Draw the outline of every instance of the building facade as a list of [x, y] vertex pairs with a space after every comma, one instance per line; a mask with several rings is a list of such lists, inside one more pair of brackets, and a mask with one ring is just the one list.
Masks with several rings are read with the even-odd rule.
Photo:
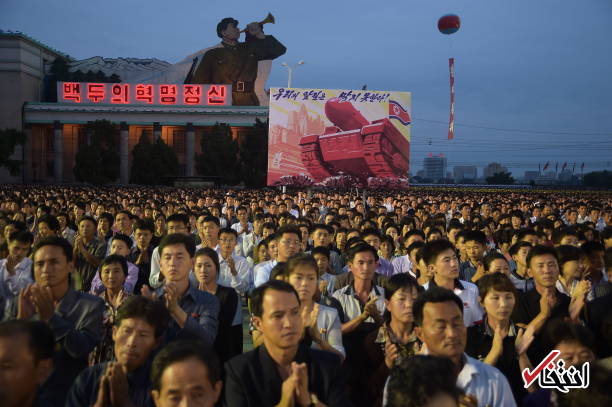
[[434, 182], [445, 178], [447, 174], [447, 161], [446, 157], [436, 156], [430, 157], [424, 157], [423, 163], [424, 177], [427, 178], [432, 179]]
[[229, 125], [235, 139], [244, 138], [257, 119], [266, 121], [269, 109], [265, 106], [187, 106], [48, 103], [42, 102], [43, 84], [50, 65], [56, 58], [65, 55], [20, 33], [0, 32], [0, 90], [0, 128], [11, 128], [24, 131], [27, 143], [16, 148], [13, 158], [23, 160], [22, 173], [17, 176], [10, 176], [6, 170], [0, 170], [0, 183], [50, 183], [77, 182], [73, 173], [75, 158], [80, 146], [91, 142], [85, 130], [87, 123], [99, 120], [107, 120], [115, 124], [119, 130], [117, 141], [121, 160], [119, 184], [129, 184], [133, 148], [144, 134], [153, 141], [160, 138], [176, 152], [180, 167], [177, 176], [220, 175], [216, 174], [196, 174], [195, 155], [214, 153], [201, 151], [200, 140], [212, 131], [214, 125], [220, 123]]

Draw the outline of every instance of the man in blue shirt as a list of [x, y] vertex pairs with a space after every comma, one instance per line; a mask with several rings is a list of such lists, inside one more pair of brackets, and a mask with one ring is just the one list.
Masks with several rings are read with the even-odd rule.
[[168, 325], [169, 319], [168, 311], [160, 301], [151, 300], [141, 296], [134, 296], [127, 299], [118, 310], [113, 329], [114, 350], [116, 361], [98, 364], [87, 369], [80, 373], [69, 392], [66, 407], [92, 406], [98, 402], [105, 406], [117, 407], [122, 406], [152, 406], [150, 377], [151, 355], [156, 347], [161, 343], [163, 335]]
[[160, 271], [164, 278], [164, 285], [154, 294], [149, 291], [147, 287], [143, 287], [143, 295], [152, 298], [156, 297], [163, 301], [171, 317], [166, 336], [166, 343], [178, 339], [185, 339], [202, 340], [207, 346], [212, 346], [215, 340], [218, 328], [218, 317], [220, 306], [218, 300], [214, 295], [200, 290], [190, 282], [189, 275], [194, 266], [195, 244], [192, 236], [179, 233], [174, 233], [163, 238], [158, 247], [160, 258]]
[[34, 318], [46, 322], [51, 328], [55, 336], [56, 348], [54, 359], [54, 371], [41, 390], [41, 397], [57, 405], [64, 405], [67, 392], [77, 375], [87, 367], [87, 357], [99, 342], [102, 335], [102, 329], [104, 304], [103, 299], [75, 291], [69, 287], [70, 274], [73, 270], [73, 251], [69, 242], [62, 238], [54, 236], [45, 238], [38, 242], [33, 249], [33, 260], [35, 283], [22, 290], [16, 300], [17, 318], [26, 320]]

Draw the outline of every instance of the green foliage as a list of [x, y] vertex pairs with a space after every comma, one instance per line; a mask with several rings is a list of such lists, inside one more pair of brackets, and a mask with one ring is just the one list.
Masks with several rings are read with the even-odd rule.
[[238, 159], [238, 153], [239, 151], [237, 142], [233, 140], [230, 127], [225, 124], [221, 124], [217, 123], [210, 134], [204, 134], [201, 138], [202, 153], [196, 157], [196, 168], [198, 173], [205, 176], [219, 176], [223, 177], [223, 182], [230, 185], [236, 184], [240, 181], [241, 169], [241, 165]]
[[23, 145], [25, 142], [25, 134], [22, 132], [15, 129], [5, 129], [0, 131], [0, 168], [5, 167], [8, 169], [10, 174], [14, 176], [18, 174], [22, 164], [22, 160], [16, 160], [11, 158], [17, 145]]
[[507, 185], [514, 184], [515, 181], [510, 172], [502, 172], [504, 171], [493, 174], [492, 176], [486, 178], [486, 180], [487, 184], [502, 185]]
[[148, 185], [157, 185], [167, 183], [172, 177], [176, 175], [178, 168], [178, 160], [176, 154], [173, 149], [166, 144], [161, 138], [152, 143], [144, 132], [133, 150], [133, 157], [130, 182], [135, 184]]
[[118, 130], [115, 125], [107, 120], [98, 120], [87, 125], [85, 131], [89, 136], [90, 144], [80, 146], [75, 158], [75, 166], [73, 170], [75, 176], [78, 181], [91, 183], [97, 185], [101, 185], [115, 182], [119, 176], [120, 168], [119, 169], [120, 159], [117, 149]]
[[243, 143], [239, 147], [239, 155], [242, 173], [241, 178], [247, 187], [261, 187], [266, 185], [267, 171], [267, 165], [268, 129], [268, 122], [263, 122], [257, 119], [255, 125], [250, 131]]
[[612, 188], [612, 172], [606, 170], [602, 171], [591, 172], [584, 175], [583, 182], [585, 186], [601, 188]]

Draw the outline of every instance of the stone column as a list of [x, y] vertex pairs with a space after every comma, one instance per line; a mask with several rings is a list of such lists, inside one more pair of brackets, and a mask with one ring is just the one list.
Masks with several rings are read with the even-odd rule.
[[125, 185], [129, 184], [128, 153], [129, 127], [126, 122], [121, 122], [120, 125], [120, 184]]
[[154, 140], [152, 141], [154, 142], [162, 138], [162, 128], [159, 122], [154, 122], [153, 129]]
[[32, 128], [30, 124], [26, 124], [24, 130], [25, 138], [25, 142], [23, 146], [23, 183], [29, 183], [33, 181], [32, 166], [33, 161], [32, 158]]
[[54, 182], [59, 183], [63, 182], [63, 125], [58, 121], [54, 121]]
[[195, 131], [192, 123], [187, 123], [186, 130], [185, 150], [186, 152], [186, 176], [190, 177], [195, 176]]

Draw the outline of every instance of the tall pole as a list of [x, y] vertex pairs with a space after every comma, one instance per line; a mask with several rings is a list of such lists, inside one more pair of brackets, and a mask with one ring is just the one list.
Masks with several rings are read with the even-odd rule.
[[288, 66], [287, 65], [288, 73], [288, 83], [287, 87], [290, 89], [291, 89], [292, 79], [292, 71], [293, 71], [292, 67]]

